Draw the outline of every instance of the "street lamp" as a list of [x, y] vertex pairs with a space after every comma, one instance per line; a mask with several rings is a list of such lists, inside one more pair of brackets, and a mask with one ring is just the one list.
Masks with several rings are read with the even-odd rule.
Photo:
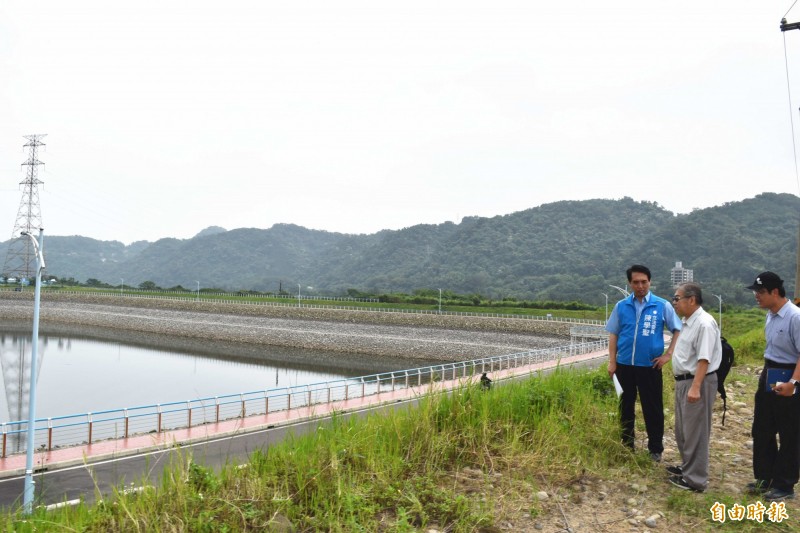
[[607, 323], [608, 319], [608, 294], [604, 293], [600, 293], [605, 297], [605, 320]]
[[617, 290], [622, 293], [624, 297], [628, 297], [629, 296], [629, 292], [625, 289], [621, 287], [613, 285], [608, 285], [611, 287]]
[[721, 295], [712, 294], [718, 299], [719, 303], [719, 323], [718, 325], [721, 333], [722, 330], [722, 303], [723, 301]]
[[198, 280], [196, 280], [197, 287], [196, 294], [196, 301], [199, 301], [199, 296], [200, 284]]
[[443, 289], [439, 288], [439, 300], [438, 311], [440, 315], [441, 313], [442, 295], [442, 290]]
[[36, 383], [38, 347], [40, 303], [41, 285], [41, 274], [45, 267], [42, 244], [43, 240], [43, 228], [39, 228], [39, 241], [28, 232], [22, 232], [21, 236], [26, 236], [31, 240], [36, 256], [37, 263], [32, 337], [30, 386], [29, 395], [29, 418], [27, 428], [26, 465], [23, 498], [23, 513], [31, 514], [35, 490], [33, 478], [33, 458], [34, 450], [35, 428]]

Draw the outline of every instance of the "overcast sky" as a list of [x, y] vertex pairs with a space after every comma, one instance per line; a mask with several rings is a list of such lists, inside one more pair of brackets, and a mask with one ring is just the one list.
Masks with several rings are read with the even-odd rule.
[[[553, 201], [630, 197], [656, 202], [676, 213], [744, 199], [766, 191], [798, 194], [790, 121], [800, 126], [800, 31], [781, 33], [778, 24], [792, 3], [748, 0], [647, 2], [624, 0], [555, 2], [527, 1], [340, 1], [268, 2], [263, 0], [118, 2], [77, 0], [5, 1], [0, 8], [0, 241], [11, 237], [22, 192], [25, 134], [46, 133], [40, 189], [43, 224], [47, 235], [77, 235], [128, 242], [166, 237], [189, 238], [207, 226], [268, 228], [280, 222], [336, 232], [361, 233], [515, 212]], [[788, 100], [784, 50], [785, 37], [794, 102]], [[800, 20], [799, 6], [789, 11], [789, 22]]]

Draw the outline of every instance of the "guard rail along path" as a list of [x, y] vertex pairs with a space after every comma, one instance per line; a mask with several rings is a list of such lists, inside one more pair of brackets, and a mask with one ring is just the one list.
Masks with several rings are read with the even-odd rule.
[[[429, 385], [431, 391], [436, 383], [449, 382], [449, 386], [457, 386], [462, 378], [472, 378], [484, 372], [492, 373], [521, 369], [528, 373], [540, 370], [544, 362], [550, 367], [557, 365], [562, 359], [600, 352], [608, 347], [607, 339], [593, 342], [567, 345], [454, 363], [450, 363], [306, 385], [261, 390], [161, 404], [130, 407], [91, 413], [76, 414], [35, 420], [35, 449], [42, 453], [77, 445], [89, 445], [106, 440], [127, 439], [133, 436], [147, 434], [159, 435], [168, 431], [219, 423], [225, 421], [303, 408], [312, 409], [316, 406], [328, 406], [379, 395], [383, 393]], [[17, 449], [28, 429], [28, 420], [1, 423], [2, 441], [1, 456], [4, 459], [22, 449]], [[332, 409], [320, 409], [320, 413], [329, 413]], [[514, 371], [505, 373], [513, 377]]]

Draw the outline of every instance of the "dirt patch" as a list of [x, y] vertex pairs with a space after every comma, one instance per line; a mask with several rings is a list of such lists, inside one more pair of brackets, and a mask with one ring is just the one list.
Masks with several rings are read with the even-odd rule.
[[[672, 386], [665, 383], [665, 404], [668, 408], [665, 432], [665, 450], [661, 465], [640, 460], [641, 467], [612, 470], [603, 476], [585, 474], [575, 479], [549, 484], [546, 474], [534, 483], [519, 481], [512, 471], [487, 473], [469, 469], [453, 474], [453, 482], [458, 492], [480, 498], [487, 496], [487, 486], [499, 503], [494, 516], [495, 525], [480, 531], [563, 532], [621, 532], [713, 530], [723, 525], [712, 519], [711, 508], [716, 502], [724, 503], [729, 510], [735, 503], [744, 507], [761, 501], [767, 509], [771, 503], [745, 493], [744, 486], [753, 480], [752, 467], [752, 440], [750, 434], [753, 412], [753, 398], [760, 368], [744, 366], [733, 368], [727, 380], [728, 410], [722, 427], [722, 400], [717, 398], [712, 432], [710, 486], [706, 493], [698, 494], [674, 488], [667, 480], [666, 466], [680, 463], [673, 435]], [[800, 499], [785, 501], [785, 517], [777, 530], [794, 531], [800, 514]], [[745, 518], [736, 524], [737, 530], [744, 531], [777, 525], [764, 513], [762, 522]], [[637, 427], [637, 435], [644, 435], [644, 428]], [[646, 448], [643, 442], [637, 442], [637, 449]], [[428, 532], [444, 531], [433, 526]], [[638, 412], [637, 424], [643, 419]]]

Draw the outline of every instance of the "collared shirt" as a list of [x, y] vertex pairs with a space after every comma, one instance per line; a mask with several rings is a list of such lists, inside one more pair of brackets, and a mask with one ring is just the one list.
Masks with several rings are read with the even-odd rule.
[[[681, 321], [671, 305], [664, 305], [664, 323], [666, 328], [671, 332], [679, 331], [681, 328]], [[605, 327], [606, 331], [619, 336], [621, 329], [620, 319], [617, 306], [615, 306], [609, 318]], [[634, 295], [632, 299], [636, 313], [637, 323], [642, 311], [650, 301], [652, 292], [648, 292], [641, 302]]]
[[695, 374], [699, 360], [706, 360], [710, 363], [706, 372], [713, 372], [719, 368], [722, 357], [722, 351], [719, 327], [714, 318], [700, 307], [689, 317], [683, 320], [683, 327], [674, 348], [672, 360], [673, 371], [676, 376], [686, 374]]
[[800, 353], [800, 310], [791, 301], [787, 301], [777, 313], [767, 312], [765, 329], [766, 347], [764, 356], [771, 361], [786, 364], [796, 364]]

